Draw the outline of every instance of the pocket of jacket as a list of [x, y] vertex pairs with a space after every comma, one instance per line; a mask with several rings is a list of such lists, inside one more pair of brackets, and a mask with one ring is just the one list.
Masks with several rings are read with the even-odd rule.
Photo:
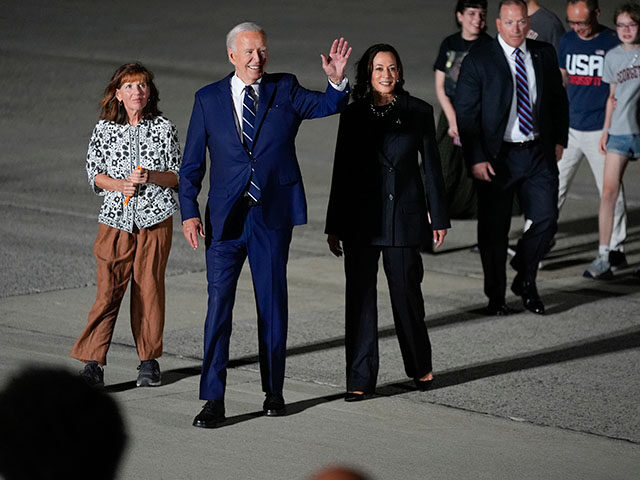
[[300, 174], [296, 172], [297, 173], [292, 173], [288, 175], [282, 175], [279, 177], [279, 181], [280, 185], [286, 186], [287, 185], [292, 185], [298, 183], [301, 179], [301, 178]]

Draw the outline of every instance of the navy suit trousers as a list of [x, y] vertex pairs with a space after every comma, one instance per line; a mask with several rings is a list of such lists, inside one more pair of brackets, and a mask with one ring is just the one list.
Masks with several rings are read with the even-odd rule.
[[208, 291], [208, 306], [204, 336], [204, 353], [200, 386], [200, 398], [204, 400], [223, 400], [225, 391], [227, 366], [229, 359], [229, 343], [232, 327], [232, 314], [237, 284], [244, 262], [248, 257], [253, 282], [257, 311], [260, 367], [263, 392], [282, 393], [284, 380], [288, 313], [287, 298], [286, 268], [293, 227], [281, 229], [268, 229], [264, 223], [261, 206], [255, 206], [247, 211], [238, 238], [209, 242], [206, 252]]

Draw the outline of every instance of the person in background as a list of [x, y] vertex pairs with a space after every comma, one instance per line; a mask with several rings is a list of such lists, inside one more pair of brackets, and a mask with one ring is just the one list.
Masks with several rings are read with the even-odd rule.
[[450, 224], [446, 210], [445, 193], [436, 141], [432, 106], [419, 99], [411, 96], [403, 89], [404, 73], [401, 60], [396, 50], [389, 44], [376, 44], [366, 50], [357, 64], [356, 84], [353, 92], [354, 100], [341, 115], [337, 141], [325, 230], [330, 251], [339, 258], [343, 253], [346, 280], [345, 337], [347, 401], [358, 401], [375, 392], [378, 371], [377, 280], [378, 265], [381, 254], [390, 292], [393, 317], [407, 376], [413, 379], [418, 390], [427, 390], [433, 381], [431, 347], [425, 321], [424, 302], [420, 285], [424, 274], [419, 248], [428, 235], [436, 248], [442, 244]]
[[322, 469], [314, 473], [308, 480], [371, 480], [373, 479], [359, 471], [349, 467], [343, 466], [331, 466]]
[[476, 198], [473, 182], [466, 170], [462, 155], [455, 111], [453, 106], [457, 81], [463, 59], [473, 48], [491, 41], [491, 37], [486, 32], [486, 22], [487, 0], [458, 0], [455, 9], [455, 20], [459, 30], [442, 41], [434, 65], [436, 94], [442, 110], [437, 123], [436, 134], [446, 189], [448, 211], [451, 218], [473, 218], [476, 213]]
[[560, 41], [565, 32], [563, 24], [556, 14], [543, 6], [541, 6], [538, 0], [527, 0], [527, 7], [530, 24], [530, 28], [527, 34], [527, 38], [550, 43], [558, 50]]
[[61, 369], [48, 367], [28, 367], [14, 376], [0, 394], [0, 477], [6, 480], [83, 480], [89, 478], [93, 480], [114, 480], [127, 442], [126, 427], [118, 405], [112, 397], [103, 391], [92, 387], [79, 377]]
[[[553, 12], [540, 5], [538, 0], [527, 0], [527, 11], [529, 18], [529, 30], [526, 38], [551, 43], [558, 52], [560, 41], [565, 32], [562, 22]], [[525, 218], [523, 230], [526, 231], [532, 224], [531, 220]], [[508, 254], [512, 256], [516, 253], [509, 247]], [[552, 240], [550, 248], [555, 244], [555, 240]]]
[[[605, 53], [621, 43], [614, 31], [599, 23], [600, 10], [597, 0], [568, 0], [567, 5], [567, 20], [572, 29], [562, 38], [558, 57], [564, 84], [569, 98], [570, 124], [568, 146], [558, 164], [559, 170], [559, 190], [558, 207], [560, 211], [566, 199], [571, 183], [577, 172], [582, 159], [586, 158], [593, 174], [598, 191], [601, 197], [603, 187], [605, 156], [600, 150], [600, 141], [602, 137], [606, 105], [609, 94], [609, 86], [603, 79]], [[609, 267], [596, 259], [584, 272], [584, 277], [597, 279], [603, 276], [611, 275], [611, 270], [625, 267], [627, 263], [624, 248], [627, 221], [624, 192], [621, 187], [615, 204], [614, 225], [610, 243], [607, 247], [609, 252]]]
[[179, 208], [172, 192], [177, 185], [181, 158], [176, 128], [158, 109], [159, 94], [150, 71], [140, 63], [127, 63], [118, 68], [107, 85], [101, 104], [100, 120], [93, 130], [87, 154], [86, 167], [89, 182], [94, 192], [104, 197], [98, 218], [100, 224], [93, 251], [97, 262], [97, 289], [96, 300], [89, 314], [86, 327], [73, 346], [71, 356], [86, 363], [81, 375], [91, 385], [100, 386], [104, 384], [103, 372], [121, 302], [129, 282], [131, 282], [131, 327], [140, 361], [137, 386], [157, 386], [161, 384], [161, 373], [157, 358], [161, 356], [165, 313], [165, 270], [172, 241], [172, 215]]
[[557, 201], [558, 175], [557, 164], [567, 140], [568, 124], [568, 107], [566, 93], [563, 88], [555, 50], [549, 43], [526, 39], [529, 23], [526, 3], [522, 0], [502, 0], [499, 5], [499, 16], [496, 21], [498, 35], [495, 40], [470, 52], [463, 62], [457, 85], [455, 107], [464, 157], [476, 181], [478, 192], [478, 242], [484, 274], [484, 291], [489, 300], [486, 313], [492, 315], [508, 315], [514, 311], [505, 304], [507, 247], [514, 193], [518, 195], [525, 217], [533, 222], [519, 240], [511, 264], [517, 272], [510, 289], [521, 298], [525, 308], [536, 314], [545, 314], [545, 307], [538, 294], [536, 281], [539, 263], [557, 229]]
[[596, 278], [611, 278], [611, 254], [609, 250], [614, 224], [616, 202], [619, 195], [623, 175], [629, 162], [637, 160], [640, 156], [640, 123], [638, 119], [640, 96], [640, 6], [636, 3], [626, 3], [616, 8], [614, 15], [614, 21], [621, 44], [608, 51], [604, 59], [604, 69], [603, 80], [609, 84], [610, 93], [608, 97], [600, 146], [601, 153], [605, 154], [604, 179], [599, 214], [599, 238], [600, 242], [598, 255], [589, 268], [598, 274]]

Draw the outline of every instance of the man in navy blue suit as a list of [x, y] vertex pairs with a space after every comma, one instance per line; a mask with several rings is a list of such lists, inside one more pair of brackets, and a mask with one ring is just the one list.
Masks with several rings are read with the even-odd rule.
[[[306, 203], [301, 174], [295, 151], [295, 137], [302, 120], [335, 114], [346, 106], [349, 94], [348, 83], [344, 73], [351, 50], [344, 39], [335, 40], [328, 56], [322, 55], [322, 66], [330, 81], [324, 93], [307, 90], [299, 85], [295, 76], [283, 73], [269, 74], [265, 72], [267, 57], [266, 34], [260, 26], [246, 21], [234, 27], [227, 36], [228, 57], [236, 71], [216, 83], [205, 86], [196, 93], [180, 173], [179, 197], [185, 237], [194, 250], [198, 245], [199, 237], [205, 238], [208, 287], [208, 308], [205, 326], [204, 353], [199, 397], [207, 402], [193, 421], [194, 426], [208, 428], [219, 426], [225, 421], [224, 398], [233, 306], [238, 278], [245, 260], [249, 260], [257, 307], [260, 367], [262, 387], [266, 395], [262, 410], [269, 416], [283, 415], [287, 411], [282, 393], [285, 367], [287, 324], [287, 292], [286, 267], [293, 226], [307, 223]], [[210, 157], [209, 179], [210, 187], [203, 224], [197, 199], [206, 170], [206, 149]]]

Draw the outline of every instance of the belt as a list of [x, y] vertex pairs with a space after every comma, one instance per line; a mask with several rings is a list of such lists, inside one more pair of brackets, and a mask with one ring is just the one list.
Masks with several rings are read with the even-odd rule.
[[540, 140], [536, 138], [536, 139], [528, 141], [520, 142], [508, 142], [504, 141], [503, 144], [508, 147], [511, 148], [529, 148], [539, 144]]

